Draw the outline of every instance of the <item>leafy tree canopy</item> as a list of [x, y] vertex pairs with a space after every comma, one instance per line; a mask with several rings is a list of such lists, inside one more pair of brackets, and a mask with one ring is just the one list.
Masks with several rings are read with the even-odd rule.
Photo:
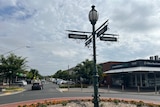
[[[62, 70], [57, 71], [53, 76], [55, 78], [59, 78], [64, 79], [66, 80], [71, 79], [75, 81], [80, 82], [82, 78], [83, 80], [83, 82], [87, 84], [91, 84], [92, 83], [93, 73], [93, 61], [89, 61], [87, 58], [86, 60], [76, 65], [73, 69], [69, 70], [62, 71]], [[97, 65], [97, 68], [99, 76], [99, 80], [101, 81], [102, 77], [102, 70], [100, 65]], [[73, 73], [68, 73], [71, 72]]]
[[13, 72], [11, 73], [16, 74], [17, 72], [21, 72], [25, 71], [26, 67], [27, 67], [26, 64], [27, 63], [26, 58], [22, 58], [20, 55], [20, 57], [15, 55], [16, 54], [11, 53], [11, 54], [6, 57], [5, 58], [2, 54], [0, 57], [0, 64], [1, 62], [0, 72], [5, 72], [6, 73]]

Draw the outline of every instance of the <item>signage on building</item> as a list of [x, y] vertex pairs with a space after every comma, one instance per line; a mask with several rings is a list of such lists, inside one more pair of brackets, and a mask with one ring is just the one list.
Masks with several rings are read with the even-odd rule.
[[144, 64], [144, 65], [149, 66], [159, 66], [160, 68], [160, 62], [152, 62], [154, 61], [150, 62], [145, 61]]
[[156, 60], [134, 60], [136, 61], [124, 62], [120, 64], [118, 64], [112, 65], [111, 69], [118, 69], [123, 68], [136, 67], [142, 66], [145, 67], [160, 67], [160, 61]]

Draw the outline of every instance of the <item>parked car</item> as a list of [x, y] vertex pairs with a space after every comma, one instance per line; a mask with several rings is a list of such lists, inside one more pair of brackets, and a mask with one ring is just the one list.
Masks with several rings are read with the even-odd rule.
[[72, 81], [67, 81], [67, 85], [68, 84], [72, 85], [76, 83]]
[[15, 84], [19, 86], [26, 86], [27, 84], [28, 83], [24, 80], [19, 80], [21, 81], [16, 81]]
[[67, 84], [67, 81], [60, 79], [57, 81], [57, 85], [66, 84]]
[[42, 84], [45, 84], [46, 82], [45, 78], [44, 80], [43, 78], [41, 81]]
[[40, 82], [34, 82], [32, 85], [32, 90], [42, 90], [43, 88], [43, 84]]

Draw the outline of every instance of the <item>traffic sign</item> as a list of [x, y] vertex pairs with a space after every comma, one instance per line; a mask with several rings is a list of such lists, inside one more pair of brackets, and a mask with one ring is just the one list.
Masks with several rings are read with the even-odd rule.
[[105, 41], [115, 41], [116, 43], [117, 39], [116, 37], [100, 37], [100, 40]]
[[104, 33], [107, 29], [107, 26], [109, 25], [105, 25], [97, 34], [97, 38], [98, 37]]
[[86, 39], [85, 46], [89, 45], [92, 41], [92, 38], [89, 38], [87, 41]]
[[87, 35], [75, 34], [68, 34], [69, 39], [70, 38], [77, 39], [87, 39]]

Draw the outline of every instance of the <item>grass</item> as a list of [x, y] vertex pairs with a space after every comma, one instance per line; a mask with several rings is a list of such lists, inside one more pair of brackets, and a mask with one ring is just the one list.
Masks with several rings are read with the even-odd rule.
[[16, 86], [13, 86], [4, 88], [6, 90], [3, 92], [11, 92], [20, 91], [24, 90], [24, 88]]

